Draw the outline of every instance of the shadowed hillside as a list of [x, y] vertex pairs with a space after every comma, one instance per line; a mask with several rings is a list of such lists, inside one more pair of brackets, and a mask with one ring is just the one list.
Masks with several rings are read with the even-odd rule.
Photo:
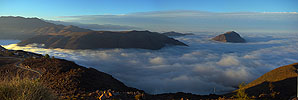
[[281, 100], [286, 100], [292, 97], [296, 96], [297, 90], [297, 75], [298, 77], [297, 71], [298, 67], [298, 63], [293, 63], [295, 64], [292, 64], [280, 67], [268, 72], [257, 79], [251, 82], [245, 86], [243, 88], [249, 96], [253, 96], [258, 98], [259, 99]]
[[118, 32], [108, 31], [93, 31], [89, 32], [76, 32], [62, 35], [58, 34], [46, 35], [41, 35], [30, 38], [19, 43], [18, 44], [18, 45], [23, 46], [30, 44], [36, 43], [39, 44], [45, 44], [45, 48], [53, 48], [74, 49], [88, 49], [109, 48], [135, 48], [148, 49], [157, 50], [168, 45], [174, 45], [187, 46], [187, 45], [179, 41], [161, 34], [155, 32], [145, 31], [122, 31]]
[[80, 28], [75, 26], [70, 26], [58, 25], [51, 23], [45, 21], [37, 18], [29, 18], [19, 17], [7, 16], [3, 16], [1, 17], [0, 18], [0, 23], [1, 39], [25, 39], [31, 37], [35, 35], [47, 34], [52, 33], [60, 33], [79, 32], [85, 32], [90, 31], [92, 30]]

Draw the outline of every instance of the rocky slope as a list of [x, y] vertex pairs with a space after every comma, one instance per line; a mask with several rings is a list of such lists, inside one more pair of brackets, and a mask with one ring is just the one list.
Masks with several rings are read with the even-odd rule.
[[298, 77], [297, 71], [298, 67], [298, 63], [293, 63], [295, 64], [292, 64], [280, 67], [275, 69], [271, 71], [266, 73], [257, 79], [244, 86], [243, 89], [245, 89], [247, 94], [252, 97], [253, 96], [259, 99], [264, 100], [262, 99], [277, 100], [287, 100], [292, 97], [295, 97], [297, 92], [297, 75]]
[[47, 34], [52, 33], [60, 33], [79, 32], [85, 32], [90, 31], [92, 30], [86, 29], [85, 29], [73, 26], [68, 26], [58, 25], [51, 23], [45, 21], [37, 18], [28, 18], [20, 17], [6, 16], [2, 17], [4, 16], [0, 17], [0, 23], [1, 39], [25, 39], [31, 37], [35, 35]]
[[223, 42], [227, 42], [238, 43], [242, 43], [246, 42], [245, 39], [242, 38], [239, 34], [234, 31], [231, 31], [227, 32], [223, 34], [217, 36], [211, 39], [213, 40]]
[[63, 34], [41, 35], [21, 41], [18, 45], [22, 46], [34, 43], [41, 44], [45, 44], [45, 48], [53, 48], [74, 49], [88, 49], [109, 48], [135, 48], [148, 49], [157, 50], [168, 45], [174, 45], [187, 46], [187, 45], [179, 41], [161, 34], [153, 32], [147, 31], [122, 31], [118, 32], [110, 31], [93, 31], [89, 32], [75, 32], [67, 34]]
[[180, 36], [191, 35], [195, 35], [191, 33], [184, 33], [186, 34], [182, 33], [172, 31], [170, 32], [166, 32], [161, 34], [168, 36]]

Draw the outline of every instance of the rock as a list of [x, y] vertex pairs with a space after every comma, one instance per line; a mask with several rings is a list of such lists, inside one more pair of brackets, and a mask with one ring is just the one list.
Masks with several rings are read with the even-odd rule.
[[245, 39], [242, 38], [239, 34], [234, 31], [231, 31], [227, 32], [223, 34], [217, 36], [211, 39], [213, 40], [223, 42], [227, 42], [238, 43], [242, 43], [246, 42]]
[[161, 34], [168, 36], [180, 36], [191, 35], [195, 35], [191, 33], [185, 33], [185, 34], [172, 31], [170, 32], [166, 32]]
[[112, 31], [92, 31], [88, 32], [75, 32], [67, 34], [43, 35], [35, 36], [35, 37], [24, 40], [17, 44], [20, 46], [24, 46], [26, 45], [35, 43], [40, 44], [45, 44], [45, 48], [52, 48], [73, 49], [88, 49], [109, 48], [135, 48], [146, 49], [157, 50], [162, 48], [168, 45], [174, 45], [187, 46], [187, 45], [179, 41], [160, 34], [155, 32], [145, 31], [116, 31], [118, 32]]

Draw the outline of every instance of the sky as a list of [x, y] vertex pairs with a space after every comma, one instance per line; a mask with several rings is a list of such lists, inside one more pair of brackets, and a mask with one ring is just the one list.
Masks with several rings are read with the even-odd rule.
[[86, 15], [119, 14], [125, 14], [139, 12], [161, 11], [178, 10], [193, 10], [213, 12], [298, 12], [297, 0], [0, 0], [0, 15], [9, 15], [32, 16], [38, 17], [49, 18], [55, 16], [71, 16]]
[[35, 17], [50, 20], [73, 22], [87, 24], [97, 24], [102, 25], [106, 24], [113, 25], [120, 25], [126, 27], [134, 27], [139, 30], [147, 30], [159, 32], [167, 31], [190, 32], [221, 32], [233, 30], [241, 32], [265, 32], [288, 33], [298, 32], [298, 0], [49, 0], [0, 0], [0, 16], [12, 16]]

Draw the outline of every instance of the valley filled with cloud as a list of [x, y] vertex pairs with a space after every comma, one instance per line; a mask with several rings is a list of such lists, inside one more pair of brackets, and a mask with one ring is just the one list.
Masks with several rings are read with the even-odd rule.
[[265, 73], [275, 68], [297, 62], [298, 60], [298, 34], [283, 34], [245, 33], [241, 34], [247, 41], [247, 43], [224, 43], [212, 41], [210, 39], [218, 34], [210, 34], [198, 33], [195, 35], [183, 36], [174, 38], [189, 45], [189, 47], [179, 46], [168, 46], [160, 50], [128, 49], [109, 49], [87, 50], [48, 49], [39, 48], [43, 45], [29, 45], [25, 47], [20, 47], [13, 43], [18, 41], [9, 41], [1, 40], [2, 45], [7, 49], [31, 51], [32, 52], [44, 54], [48, 54], [57, 58], [61, 58], [73, 61], [80, 65], [88, 67], [92, 67], [109, 74], [123, 82], [129, 86], [144, 90], [149, 93], [156, 94], [156, 93], [177, 92], [189, 92], [197, 94], [206, 94], [213, 93], [213, 89], [215, 88], [217, 93], [224, 93], [232, 91], [241, 83], [244, 82], [248, 83], [259, 77]]

